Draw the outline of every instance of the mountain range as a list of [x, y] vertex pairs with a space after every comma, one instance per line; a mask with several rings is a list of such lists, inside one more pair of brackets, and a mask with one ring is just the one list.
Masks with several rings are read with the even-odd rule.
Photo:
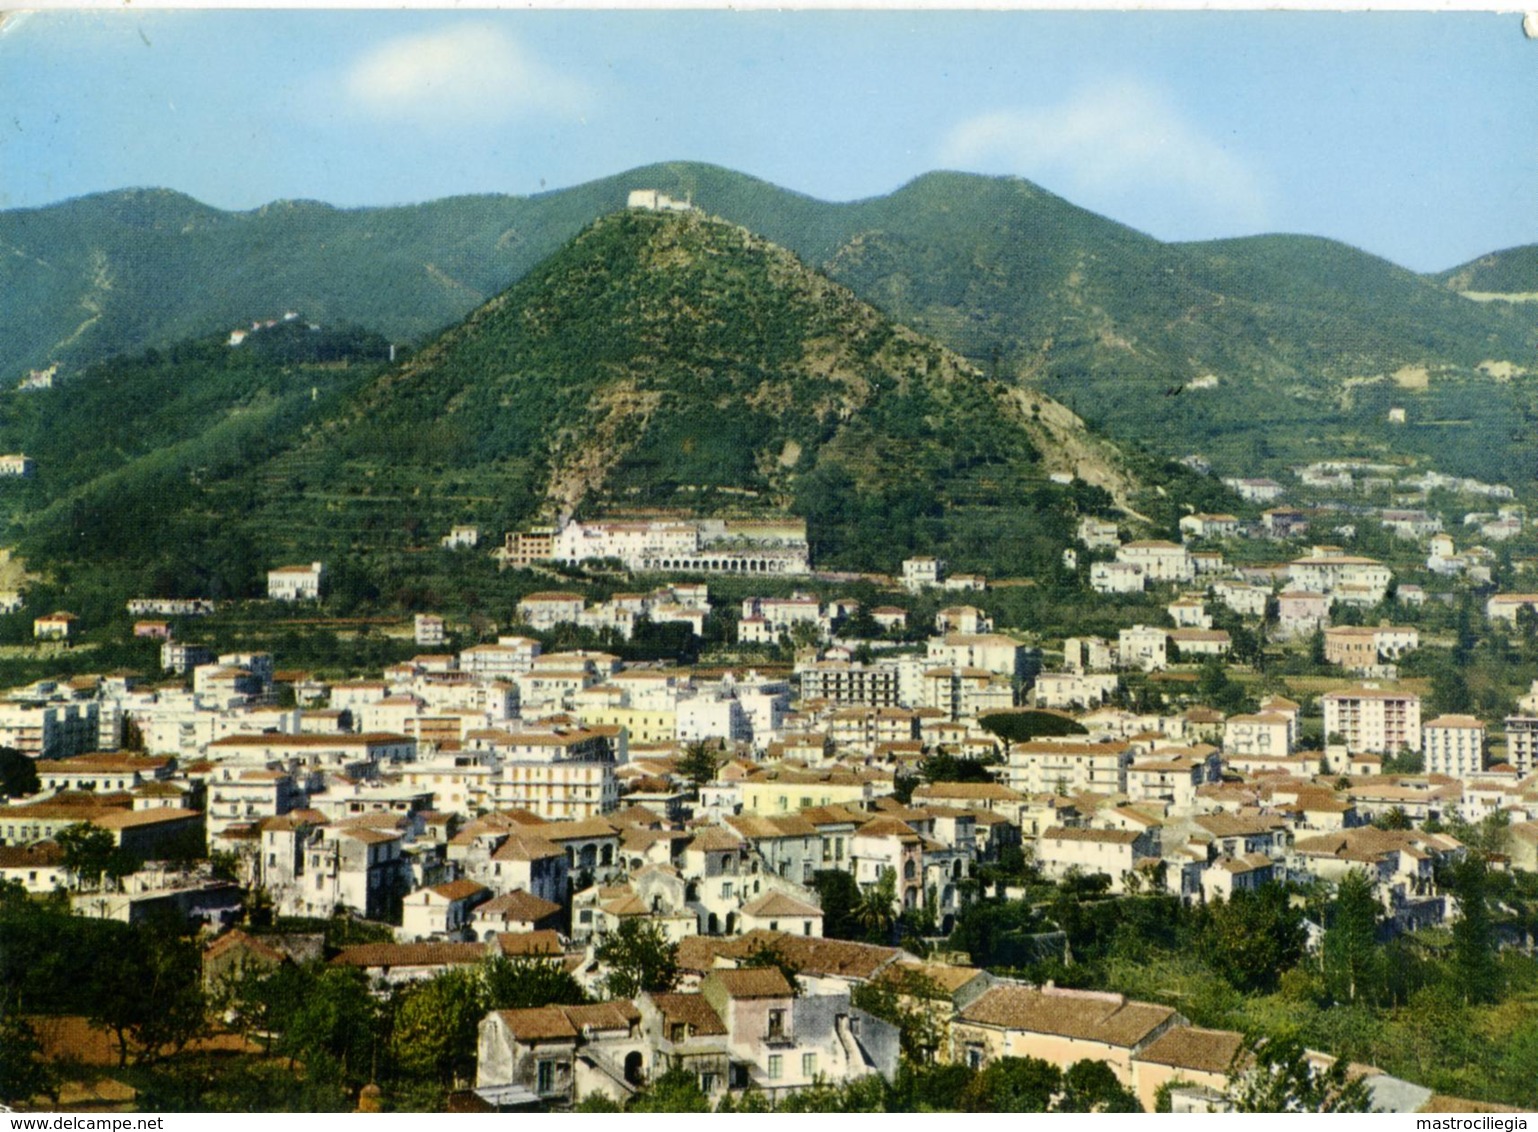
[[[109, 566], [122, 571], [121, 587], [216, 596], [254, 591], [260, 564], [319, 559], [406, 578], [449, 523], [474, 523], [494, 533], [573, 514], [700, 514], [806, 518], [816, 563], [842, 569], [889, 571], [908, 553], [941, 553], [959, 569], [1040, 577], [1056, 571], [1078, 515], [1147, 506], [1149, 461], [1126, 457], [1049, 396], [987, 373], [934, 340], [899, 324], [762, 235], [704, 213], [622, 209], [598, 218], [513, 285], [393, 363], [385, 340], [363, 332], [317, 329], [303, 319], [281, 320], [232, 346], [222, 334], [95, 363], [54, 388], [0, 397], [0, 442], [35, 456], [38, 475], [0, 494], [25, 559], [97, 577]], [[99, 419], [91, 445], [79, 443], [79, 428]]]
[[[900, 552], [940, 551], [975, 569], [1047, 568], [1081, 509], [1150, 506], [1152, 481], [1174, 474], [1156, 458], [1201, 451], [1224, 471], [1263, 473], [1302, 458], [1369, 456], [1509, 481], [1538, 466], [1532, 307], [1535, 249], [1511, 249], [1429, 278], [1328, 240], [1282, 235], [1178, 245], [1160, 242], [1019, 180], [937, 172], [874, 200], [832, 205], [712, 165], [664, 164], [537, 197], [466, 197], [401, 208], [343, 210], [303, 201], [229, 214], [161, 189], [101, 194], [47, 208], [0, 212], [0, 333], [5, 378], [59, 362], [58, 389], [0, 394], [0, 445], [38, 458], [38, 479], [0, 498], [34, 560], [87, 561], [105, 555], [160, 576], [159, 589], [241, 590], [256, 553], [304, 558], [405, 544], [451, 520], [499, 528], [582, 509], [764, 509], [812, 518], [815, 557], [829, 565], [890, 569]], [[696, 212], [657, 215], [624, 207], [636, 187], [695, 202]], [[1048, 476], [1070, 472], [1094, 486], [1078, 499]], [[229, 332], [277, 321], [231, 348]]]

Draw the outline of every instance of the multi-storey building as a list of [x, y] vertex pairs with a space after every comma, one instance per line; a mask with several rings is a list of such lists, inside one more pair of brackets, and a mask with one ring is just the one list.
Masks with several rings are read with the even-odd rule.
[[307, 565], [294, 565], [278, 567], [268, 571], [268, 597], [273, 600], [292, 602], [318, 600], [321, 595], [325, 570], [323, 563], [314, 562]]
[[615, 770], [615, 755], [610, 735], [594, 730], [558, 730], [519, 732], [487, 732], [471, 735], [471, 746], [493, 751], [500, 766], [490, 785], [493, 803], [498, 810], [524, 809], [548, 820], [594, 818], [617, 807], [618, 785]]
[[1415, 694], [1365, 686], [1358, 688], [1327, 693], [1321, 697], [1326, 737], [1340, 735], [1350, 755], [1369, 752], [1392, 754], [1404, 749], [1419, 750], [1422, 746], [1420, 698]]
[[1442, 715], [1422, 725], [1424, 769], [1427, 774], [1440, 774], [1462, 779], [1474, 777], [1484, 769], [1486, 727], [1480, 720], [1468, 715]]
[[1121, 741], [1092, 742], [1081, 739], [1042, 739], [1011, 744], [1006, 768], [1000, 777], [1011, 788], [1025, 794], [1093, 792], [1107, 794], [1125, 793], [1127, 789], [1127, 771], [1132, 761], [1130, 744]]
[[1525, 777], [1538, 769], [1538, 717], [1530, 715], [1507, 716], [1504, 722], [1506, 742], [1506, 761]]

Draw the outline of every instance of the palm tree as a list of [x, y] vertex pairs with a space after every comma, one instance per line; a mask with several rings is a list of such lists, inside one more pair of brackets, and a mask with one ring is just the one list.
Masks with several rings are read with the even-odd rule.
[[896, 919], [894, 908], [896, 897], [896, 870], [891, 868], [883, 868], [876, 883], [864, 889], [852, 912], [855, 921], [864, 931], [869, 940], [889, 942]]

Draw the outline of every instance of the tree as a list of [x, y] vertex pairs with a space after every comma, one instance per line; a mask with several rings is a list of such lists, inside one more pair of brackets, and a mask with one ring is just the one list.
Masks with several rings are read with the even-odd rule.
[[864, 888], [852, 910], [852, 917], [863, 933], [866, 941], [885, 945], [889, 943], [897, 917], [894, 908], [896, 897], [896, 871], [891, 868], [883, 868], [876, 883]]
[[1245, 1067], [1232, 1070], [1229, 1080], [1229, 1091], [1234, 1100], [1236, 1111], [1250, 1113], [1363, 1113], [1371, 1111], [1371, 1095], [1363, 1077], [1351, 1077], [1346, 1059], [1336, 1059], [1326, 1069], [1313, 1064], [1300, 1041], [1289, 1036], [1248, 1042], [1240, 1056]]
[[76, 887], [95, 887], [109, 868], [116, 848], [116, 841], [110, 831], [82, 822], [69, 826], [57, 832], [54, 839], [61, 849], [64, 866], [75, 879]]
[[1004, 743], [1006, 756], [1012, 744], [1038, 738], [1087, 734], [1087, 730], [1077, 721], [1050, 711], [1028, 710], [991, 713], [980, 717], [978, 721], [979, 726], [996, 736]]
[[157, 1059], [165, 1049], [175, 1053], [205, 1030], [205, 1002], [201, 986], [201, 951], [192, 939], [167, 931], [141, 929], [123, 937], [119, 944], [100, 955], [88, 975], [91, 986], [90, 1018], [112, 1030], [118, 1040], [120, 1065], [127, 1065], [130, 1049], [137, 1049], [139, 1062]]
[[390, 1045], [397, 1066], [408, 1075], [448, 1086], [473, 1077], [475, 1071], [479, 1023], [489, 1009], [486, 984], [478, 970], [451, 970], [404, 990], [397, 1007]]
[[1374, 895], [1372, 882], [1364, 871], [1353, 868], [1338, 883], [1333, 917], [1322, 943], [1323, 971], [1327, 988], [1335, 1001], [1356, 1002], [1360, 995], [1372, 996], [1380, 982], [1382, 953], [1377, 944], [1378, 903]]
[[586, 993], [572, 975], [557, 960], [535, 956], [520, 956], [510, 957], [498, 955], [487, 960], [483, 970], [488, 1010], [535, 1008], [548, 1005], [578, 1005], [588, 1001]]
[[1061, 1075], [1058, 1069], [1048, 1062], [1034, 1058], [1004, 1057], [991, 1062], [977, 1074], [961, 1093], [961, 1108], [970, 1112], [1048, 1112], [1053, 1097], [1061, 1088]]
[[1123, 1085], [1105, 1061], [1086, 1059], [1074, 1063], [1062, 1076], [1063, 1092], [1055, 1107], [1057, 1112], [1143, 1112], [1142, 1106], [1135, 1095]]
[[1500, 971], [1496, 960], [1494, 935], [1487, 900], [1487, 869], [1483, 860], [1471, 854], [1449, 869], [1449, 887], [1457, 899], [1460, 913], [1452, 928], [1453, 941], [1450, 959], [1451, 982], [1466, 1005], [1495, 1001], [1499, 991]]
[[17, 797], [36, 793], [41, 788], [34, 761], [21, 751], [11, 747], [0, 747], [0, 794], [10, 797]]
[[596, 950], [597, 959], [609, 968], [604, 984], [606, 994], [612, 998], [632, 998], [643, 990], [653, 993], [671, 991], [678, 978], [677, 945], [668, 941], [661, 927], [654, 922], [637, 917], [625, 917], [617, 930], [603, 941]]
[[25, 1019], [10, 1013], [0, 1013], [0, 1048], [6, 1052], [0, 1059], [0, 1102], [13, 1106], [39, 1096], [46, 1096], [57, 1101], [58, 1076], [43, 1058], [43, 1051], [35, 1033]]
[[926, 782], [986, 783], [996, 781], [987, 768], [988, 764], [974, 758], [961, 758], [941, 750], [926, 757], [918, 765], [919, 776]]
[[945, 1038], [944, 1019], [951, 1006], [950, 998], [933, 978], [925, 974], [921, 968], [894, 966], [877, 979], [854, 986], [851, 995], [851, 1004], [898, 1027], [902, 1054], [917, 1065], [931, 1062]]
[[714, 779], [718, 768], [717, 753], [703, 740], [687, 744], [685, 751], [678, 759], [674, 767], [680, 776], [692, 783], [696, 790]]
[[370, 992], [365, 974], [357, 968], [327, 967], [312, 980], [287, 1021], [278, 1045], [279, 1052], [304, 1065], [307, 1074], [358, 1089], [370, 1080], [378, 1051], [376, 1031], [380, 1022], [378, 1004]]
[[1305, 936], [1300, 910], [1291, 906], [1285, 886], [1267, 883], [1254, 891], [1237, 890], [1229, 901], [1218, 900], [1207, 906], [1200, 920], [1199, 948], [1205, 961], [1241, 992], [1274, 990], [1282, 973], [1297, 963], [1304, 953]]
[[860, 899], [859, 888], [851, 874], [841, 869], [826, 869], [815, 872], [812, 879], [812, 887], [817, 892], [819, 904], [823, 912], [823, 935], [828, 938], [852, 940], [861, 938], [861, 930], [852, 912]]
[[645, 1089], [635, 1095], [626, 1106], [629, 1112], [670, 1113], [708, 1113], [712, 1111], [710, 1101], [701, 1089], [695, 1072], [681, 1066], [675, 1066], [658, 1077]]

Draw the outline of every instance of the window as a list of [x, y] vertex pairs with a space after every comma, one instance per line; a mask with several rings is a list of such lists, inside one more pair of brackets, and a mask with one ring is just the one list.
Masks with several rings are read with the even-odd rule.
[[770, 1080], [778, 1080], [782, 1077], [783, 1069], [783, 1058], [779, 1055], [772, 1055], [768, 1058], [767, 1075]]
[[537, 1092], [541, 1094], [552, 1092], [554, 1088], [556, 1062], [542, 1059], [537, 1066]]
[[730, 880], [722, 883], [721, 893], [723, 898], [730, 898], [733, 894], [733, 884]]
[[701, 1091], [708, 1095], [716, 1091], [718, 1078], [717, 1074], [711, 1073], [701, 1073], [699, 1079]]
[[784, 1009], [770, 1009], [768, 1013], [768, 1035], [770, 1039], [784, 1037]]
[[969, 1045], [966, 1051], [967, 1064], [970, 1069], [977, 1070], [982, 1069], [984, 1058], [984, 1052], [981, 1046]]
[[801, 1064], [801, 1070], [803, 1078], [812, 1078], [816, 1076], [817, 1068], [817, 1053], [809, 1052], [802, 1055]]

